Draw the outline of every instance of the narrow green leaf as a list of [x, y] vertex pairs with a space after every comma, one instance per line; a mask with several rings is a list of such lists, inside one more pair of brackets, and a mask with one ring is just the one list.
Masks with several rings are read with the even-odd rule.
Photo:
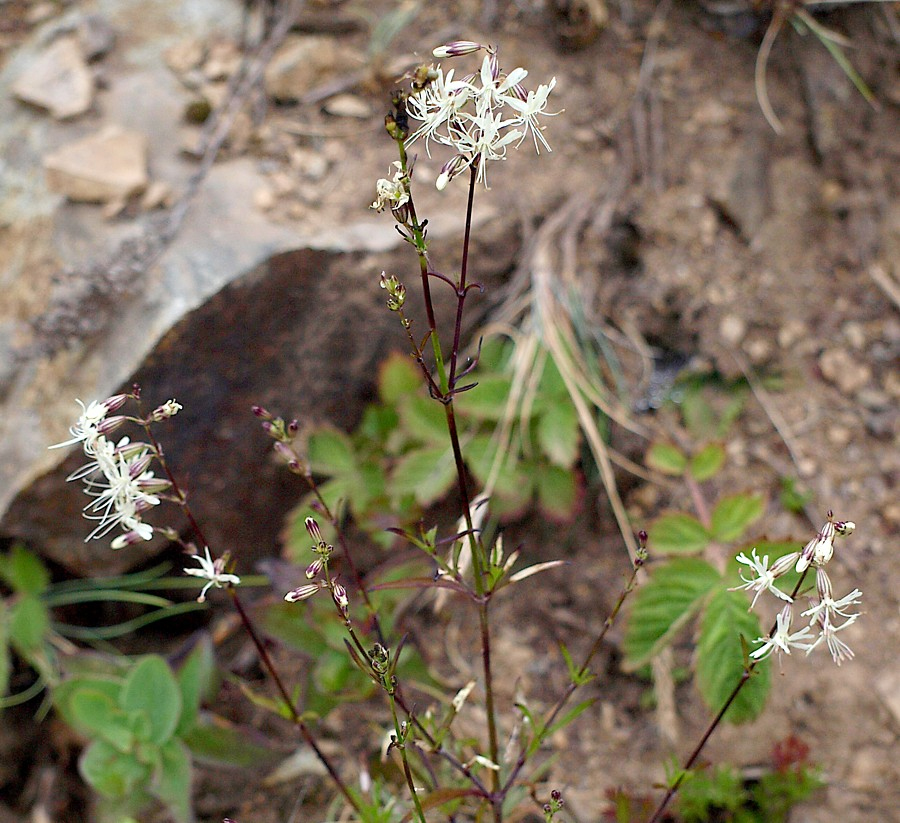
[[706, 446], [691, 458], [689, 470], [694, 479], [701, 482], [710, 479], [719, 472], [726, 458], [726, 452], [722, 445], [715, 443]]
[[758, 495], [736, 494], [722, 499], [715, 507], [711, 516], [711, 530], [713, 538], [722, 542], [731, 542], [740, 538], [751, 524], [760, 518], [764, 514], [765, 505], [763, 497]]
[[248, 730], [237, 726], [217, 716], [201, 714], [200, 720], [183, 739], [186, 744], [197, 760], [204, 763], [230, 765], [242, 767], [258, 767], [273, 763], [279, 758], [279, 754], [257, 742]]
[[662, 515], [653, 522], [648, 530], [649, 536], [649, 547], [652, 555], [686, 554], [698, 552], [705, 548], [711, 538], [710, 534], [702, 524], [694, 517], [685, 513], [676, 512]]
[[36, 594], [25, 594], [14, 599], [10, 610], [8, 627], [10, 643], [22, 656], [27, 658], [42, 647], [50, 627], [49, 612]]
[[151, 793], [165, 804], [177, 823], [187, 823], [192, 819], [191, 798], [192, 764], [189, 750], [179, 739], [173, 739], [160, 748], [160, 764], [150, 788]]
[[161, 744], [170, 739], [176, 728], [182, 711], [182, 700], [180, 688], [170, 668], [163, 658], [155, 655], [150, 655], [140, 660], [126, 677], [120, 698], [120, 704], [126, 712], [143, 711], [150, 720], [150, 734], [146, 742]]
[[646, 462], [649, 467], [667, 475], [676, 476], [681, 476], [687, 468], [688, 460], [682, 451], [672, 444], [662, 442], [658, 442], [651, 445], [646, 454]]
[[548, 405], [538, 418], [536, 433], [539, 446], [543, 454], [556, 466], [569, 470], [578, 458], [580, 439], [580, 430], [576, 411], [571, 403], [560, 402]]
[[[701, 694], [711, 712], [718, 712], [741, 678], [744, 671], [744, 663], [741, 644], [742, 635], [752, 647], [754, 641], [763, 634], [758, 617], [747, 609], [747, 600], [740, 592], [728, 592], [723, 587], [710, 599], [702, 622], [696, 657], [696, 681]], [[770, 686], [770, 662], [766, 660], [756, 667], [754, 674], [741, 690], [724, 717], [731, 723], [742, 723], [755, 719], [763, 710]]]
[[396, 406], [402, 397], [418, 392], [423, 384], [423, 376], [421, 371], [410, 357], [399, 353], [393, 353], [379, 366], [378, 381], [378, 388], [379, 396], [382, 402], [390, 406]]
[[105, 740], [94, 740], [83, 753], [79, 761], [79, 771], [87, 783], [103, 796], [112, 799], [126, 798], [135, 788], [147, 782], [150, 776], [150, 769], [130, 754], [123, 754]]
[[650, 580], [635, 593], [629, 615], [624, 644], [626, 656], [626, 670], [633, 671], [646, 663], [665, 646], [670, 643], [684, 626], [699, 610], [710, 590], [723, 585], [721, 575], [709, 564], [697, 558], [681, 558], [661, 564], [653, 569]]
[[87, 688], [76, 691], [71, 697], [69, 702], [76, 729], [87, 730], [91, 737], [98, 737], [108, 742], [118, 751], [122, 753], [127, 752], [133, 747], [135, 740], [126, 715], [109, 695], [93, 689]]
[[347, 434], [335, 428], [329, 427], [320, 427], [310, 434], [308, 441], [308, 458], [313, 471], [331, 476], [340, 475], [353, 471], [356, 465], [356, 459], [351, 440]]
[[198, 715], [201, 699], [210, 694], [215, 676], [215, 663], [211, 637], [204, 632], [177, 673], [176, 678], [181, 692], [182, 702], [182, 710], [175, 733], [176, 736], [181, 736], [195, 724]]
[[427, 506], [439, 499], [451, 488], [456, 477], [456, 470], [450, 446], [446, 444], [441, 446], [425, 448], [411, 452], [398, 461], [390, 478], [392, 493], [397, 496], [413, 495], [420, 505]]
[[20, 544], [15, 544], [9, 553], [0, 557], [0, 575], [15, 592], [26, 594], [39, 594], [47, 588], [50, 582], [50, 574], [43, 562], [35, 555]]

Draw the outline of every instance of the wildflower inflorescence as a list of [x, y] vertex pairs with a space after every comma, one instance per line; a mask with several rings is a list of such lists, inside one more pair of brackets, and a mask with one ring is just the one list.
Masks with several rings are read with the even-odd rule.
[[[86, 493], [94, 499], [84, 507], [84, 514], [87, 519], [100, 521], [85, 540], [102, 538], [118, 525], [124, 532], [112, 540], [111, 547], [116, 550], [152, 538], [155, 531], [177, 538], [177, 534], [168, 529], [158, 529], [143, 521], [142, 515], [162, 502], [161, 494], [172, 489], [172, 482], [155, 476], [150, 467], [154, 460], [163, 461], [157, 445], [144, 442], [133, 442], [125, 435], [115, 443], [107, 438], [126, 421], [143, 426], [148, 432], [150, 424], [162, 422], [176, 415], [183, 407], [173, 399], [157, 407], [144, 418], [110, 414], [121, 409], [128, 400], [139, 398], [139, 390], [136, 386], [133, 395], [119, 394], [100, 402], [94, 401], [87, 405], [78, 400], [82, 413], [70, 430], [71, 438], [49, 448], [58, 448], [80, 443], [89, 462], [71, 474], [67, 480], [84, 480]], [[207, 580], [197, 599], [202, 604], [210, 587], [220, 588], [241, 583], [239, 577], [226, 571], [227, 557], [213, 559], [207, 546], [203, 555], [192, 553], [191, 558], [199, 563], [199, 568], [184, 568], [185, 573]], [[183, 494], [168, 497], [184, 504]]]
[[111, 542], [112, 549], [119, 549], [142, 540], [150, 540], [155, 529], [141, 518], [143, 514], [161, 502], [159, 494], [172, 485], [166, 480], [156, 477], [150, 466], [157, 453], [151, 444], [132, 441], [124, 436], [115, 443], [107, 438], [129, 419], [139, 422], [159, 421], [175, 415], [181, 406], [172, 400], [152, 412], [148, 421], [141, 421], [121, 415], [110, 415], [121, 408], [131, 396], [120, 393], [101, 402], [95, 401], [86, 406], [79, 399], [82, 413], [70, 430], [71, 438], [50, 448], [59, 448], [79, 443], [90, 461], [70, 475], [68, 480], [84, 480], [86, 493], [95, 499], [84, 507], [85, 518], [100, 521], [85, 540], [99, 539], [118, 526], [124, 531]]
[[[855, 623], [860, 614], [848, 610], [861, 602], [862, 592], [856, 589], [835, 601], [830, 579], [824, 568], [834, 554], [834, 538], [852, 533], [856, 525], [851, 521], [834, 521], [832, 513], [828, 511], [828, 520], [814, 538], [800, 551], [792, 552], [777, 559], [770, 567], [768, 555], [760, 559], [753, 548], [749, 557], [742, 552], [736, 559], [754, 574], [748, 578], [741, 574], [744, 583], [731, 590], [746, 590], [755, 592], [750, 608], [754, 607], [763, 591], [767, 591], [786, 603], [777, 616], [774, 630], [767, 636], [758, 638], [756, 642], [762, 644], [749, 655], [754, 660], [766, 659], [774, 650], [780, 654], [790, 654], [792, 648], [799, 648], [808, 654], [824, 642], [836, 664], [853, 658], [854, 654], [848, 645], [835, 635]], [[807, 624], [797, 631], [791, 632], [794, 614], [796, 592], [789, 594], [778, 587], [778, 580], [791, 569], [804, 574], [812, 566], [816, 571], [816, 597], [809, 599], [809, 607], [798, 616], [807, 619]]]
[[[429, 157], [431, 141], [451, 147], [456, 153], [443, 167], [436, 183], [438, 189], [443, 189], [451, 179], [468, 168], [475, 168], [477, 181], [486, 184], [487, 161], [505, 159], [508, 147], [517, 147], [531, 135], [537, 153], [543, 148], [551, 151], [538, 118], [557, 114], [546, 110], [548, 97], [557, 82], [554, 78], [530, 92], [521, 85], [529, 71], [520, 67], [507, 74], [501, 70], [496, 48], [471, 41], [457, 41], [433, 50], [434, 56], [441, 59], [458, 57], [484, 51], [485, 55], [479, 72], [457, 79], [452, 69], [445, 74], [440, 66], [421, 66], [413, 75], [412, 90], [406, 101], [406, 114], [422, 124], [405, 139], [406, 147], [423, 138]], [[392, 180], [378, 180], [378, 199], [372, 207], [382, 208], [390, 202], [393, 208], [402, 204], [406, 185], [398, 171]]]

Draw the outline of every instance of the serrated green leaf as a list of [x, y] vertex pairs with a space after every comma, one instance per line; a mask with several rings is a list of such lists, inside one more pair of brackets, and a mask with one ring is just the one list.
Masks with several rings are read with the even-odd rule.
[[[454, 407], [460, 416], [480, 421], [498, 421], [504, 416], [511, 388], [511, 382], [509, 377], [501, 375], [484, 375], [472, 380], [479, 384], [474, 388], [456, 396], [454, 400]], [[537, 411], [536, 407], [531, 411]]]
[[211, 637], [204, 632], [178, 671], [176, 677], [182, 697], [182, 711], [175, 732], [175, 736], [181, 736], [195, 724], [202, 698], [210, 695], [215, 677], [215, 662]]
[[690, 461], [689, 470], [694, 479], [701, 482], [709, 479], [717, 474], [724, 463], [726, 456], [725, 449], [719, 444], [714, 443], [706, 446], [693, 456]]
[[[710, 599], [702, 621], [696, 656], [696, 682], [704, 701], [711, 712], [718, 712], [740, 680], [744, 671], [744, 662], [740, 639], [742, 635], [750, 646], [762, 633], [759, 618], [747, 609], [747, 600], [741, 593], [728, 591], [723, 588]], [[763, 710], [770, 686], [770, 668], [768, 659], [757, 666], [754, 675], [743, 687], [725, 715], [726, 720], [733, 723], [742, 723], [755, 719]]]
[[201, 713], [199, 721], [183, 739], [195, 758], [202, 763], [231, 765], [241, 767], [257, 767], [272, 763], [280, 756], [275, 752], [252, 739], [247, 729], [239, 727], [220, 717]]
[[354, 441], [360, 438], [364, 441], [363, 445], [370, 444], [378, 451], [383, 451], [386, 443], [399, 424], [399, 416], [395, 408], [377, 405], [368, 405], [363, 413], [363, 417], [354, 433]]
[[94, 740], [83, 753], [79, 761], [79, 771], [87, 783], [103, 796], [113, 799], [126, 798], [136, 787], [146, 783], [150, 776], [149, 768], [138, 761], [134, 755], [122, 753], [105, 740]]
[[11, 645], [26, 659], [41, 648], [44, 644], [50, 628], [50, 621], [47, 609], [36, 594], [26, 594], [15, 598], [10, 608], [8, 628]]
[[672, 476], [682, 476], [688, 464], [687, 458], [683, 452], [675, 446], [669, 443], [658, 442], [651, 445], [646, 454], [646, 462], [649, 467], [664, 474]]
[[118, 751], [124, 753], [133, 748], [135, 737], [127, 716], [109, 695], [95, 689], [85, 688], [73, 693], [69, 701], [75, 728], [88, 732], [91, 737], [98, 737], [108, 742]]
[[417, 393], [423, 385], [423, 374], [410, 357], [399, 353], [393, 353], [379, 366], [378, 381], [378, 393], [382, 402], [389, 406], [396, 406], [404, 396]]
[[19, 544], [15, 544], [9, 553], [0, 557], [0, 577], [16, 592], [24, 594], [38, 594], [44, 591], [50, 583], [50, 574], [43, 562], [34, 554]]
[[687, 429], [695, 440], [702, 440], [717, 432], [716, 417], [714, 410], [704, 395], [702, 386], [696, 385], [686, 389], [680, 405], [681, 412]]
[[580, 430], [576, 411], [571, 403], [560, 402], [548, 404], [537, 420], [536, 433], [539, 447], [550, 462], [561, 468], [571, 469], [578, 457], [580, 438]]
[[709, 563], [695, 558], [681, 558], [664, 563], [654, 568], [650, 580], [637, 591], [632, 602], [624, 644], [626, 656], [625, 670], [633, 671], [646, 663], [674, 639], [687, 622], [698, 612], [709, 592], [723, 583], [721, 576]]
[[177, 823], [187, 823], [192, 819], [191, 796], [192, 765], [189, 750], [179, 739], [173, 739], [161, 747], [159, 767], [154, 775], [150, 790], [153, 795], [164, 803]]
[[155, 655], [149, 655], [138, 662], [125, 679], [120, 698], [120, 705], [127, 712], [144, 712], [150, 721], [150, 732], [146, 742], [161, 744], [170, 739], [176, 728], [182, 711], [182, 698], [178, 682], [164, 659]]
[[449, 444], [416, 450], [402, 457], [395, 466], [390, 478], [391, 493], [396, 496], [413, 495], [419, 505], [427, 506], [441, 498], [451, 487], [456, 477], [456, 468]]
[[557, 466], [537, 466], [534, 473], [536, 490], [539, 504], [544, 513], [555, 519], [566, 521], [571, 519], [575, 513], [579, 498], [577, 481], [575, 472], [571, 470], [566, 470]]
[[740, 538], [749, 526], [763, 515], [765, 507], [763, 497], [756, 495], [738, 494], [723, 498], [718, 503], [711, 514], [711, 531], [714, 539], [723, 542], [731, 542]]
[[653, 522], [648, 530], [649, 536], [649, 547], [652, 555], [688, 554], [698, 552], [705, 548], [712, 536], [697, 519], [687, 513], [675, 512], [662, 515]]
[[406, 436], [407, 440], [417, 441], [430, 445], [442, 445], [449, 442], [446, 413], [441, 405], [429, 397], [418, 395], [403, 397], [398, 406], [398, 411], [400, 418], [400, 431]]
[[308, 457], [311, 467], [314, 472], [330, 476], [343, 475], [356, 470], [356, 457], [350, 437], [344, 432], [331, 427], [320, 427], [310, 434], [308, 441]]

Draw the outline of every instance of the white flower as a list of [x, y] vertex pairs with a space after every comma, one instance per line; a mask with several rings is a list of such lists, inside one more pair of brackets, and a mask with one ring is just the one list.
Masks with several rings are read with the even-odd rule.
[[793, 553], [778, 559], [770, 569], [768, 565], [769, 557], [765, 554], [761, 561], [753, 548], [749, 559], [743, 552], [735, 558], [740, 563], [747, 565], [754, 572], [755, 577], [748, 579], [741, 574], [741, 578], [745, 584], [731, 588], [728, 591], [735, 591], [744, 589], [755, 591], [756, 593], [750, 606], [751, 611], [755, 605], [757, 600], [762, 592], [768, 590], [777, 597], [788, 602], [792, 602], [792, 598], [787, 594], [781, 591], [775, 584], [776, 579], [785, 573], [793, 564], [797, 557], [797, 553]]
[[210, 555], [209, 548], [205, 546], [205, 557], [198, 555], [192, 555], [192, 558], [200, 564], [200, 568], [184, 568], [186, 574], [206, 579], [208, 581], [203, 587], [197, 599], [199, 603], [205, 602], [207, 592], [211, 587], [222, 588], [226, 585], [240, 585], [240, 578], [236, 575], [224, 572], [226, 561], [224, 557], [213, 560]]
[[398, 160], [392, 163], [397, 169], [392, 179], [379, 178], [376, 183], [376, 200], [371, 204], [370, 208], [380, 212], [387, 206], [394, 209], [399, 207], [409, 201], [409, 192], [407, 188], [405, 176], [402, 169], [402, 165]]
[[832, 622], [828, 612], [819, 612], [816, 616], [816, 621], [821, 625], [819, 637], [811, 644], [805, 647], [808, 655], [824, 640], [834, 662], [839, 666], [845, 660], [850, 660], [854, 658], [854, 653], [850, 647], [835, 635], [840, 631], [854, 624], [859, 615], [855, 614], [839, 626], [835, 626]]
[[783, 653], [789, 654], [792, 646], [808, 650], [808, 646], [801, 641], [813, 636], [808, 625], [791, 635], [790, 630], [792, 619], [792, 606], [788, 603], [776, 617], [776, 629], [770, 637], [759, 637], [757, 642], [764, 644], [749, 655], [756, 660], [762, 660], [771, 655], [772, 651], [778, 651], [779, 656]]
[[861, 602], [862, 593], [859, 589], [855, 589], [847, 595], [835, 601], [830, 580], [824, 568], [819, 567], [817, 571], [817, 590], [819, 597], [817, 601], [811, 601], [811, 607], [803, 612], [801, 616], [810, 617], [810, 624], [816, 622], [822, 613], [826, 614], [830, 620], [836, 615], [845, 618], [855, 618], [859, 613], [852, 613], [848, 614], [845, 610], [850, 606], [857, 605]]
[[72, 436], [69, 440], [50, 446], [51, 449], [60, 448], [81, 443], [86, 454], [92, 456], [97, 441], [105, 433], [100, 429], [112, 407], [119, 408], [115, 404], [119, 395], [104, 402], [92, 401], [87, 407], [80, 399], [76, 399], [83, 412], [74, 425], [70, 427], [69, 431]]
[[[546, 111], [548, 97], [556, 83], [555, 78], [530, 93], [520, 85], [529, 73], [519, 66], [508, 74], [501, 72], [495, 51], [487, 47], [488, 54], [484, 57], [479, 73], [457, 81], [451, 69], [445, 76], [441, 68], [430, 69], [429, 82], [408, 98], [407, 111], [410, 117], [423, 123], [406, 140], [407, 147], [422, 137], [430, 157], [430, 140], [449, 146], [466, 159], [465, 164], [443, 169], [437, 185], [441, 188], [465, 167], [474, 165], [477, 172], [476, 179], [486, 185], [486, 166], [488, 161], [505, 159], [508, 146], [517, 147], [531, 133], [536, 151], [542, 146], [549, 151], [550, 147], [543, 135], [538, 117], [553, 115]], [[472, 52], [482, 47], [470, 41], [460, 41], [463, 45], [448, 44], [439, 54], [450, 56]]]

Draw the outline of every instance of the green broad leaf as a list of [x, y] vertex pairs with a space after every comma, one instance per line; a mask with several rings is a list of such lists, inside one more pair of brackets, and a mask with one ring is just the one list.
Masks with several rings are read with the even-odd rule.
[[75, 728], [85, 731], [92, 737], [98, 737], [113, 746], [118, 751], [124, 754], [134, 748], [135, 738], [128, 716], [116, 703], [109, 694], [89, 688], [84, 688], [72, 693], [69, 703], [74, 721]]
[[717, 432], [717, 423], [715, 411], [706, 397], [702, 384], [686, 386], [680, 406], [681, 413], [686, 427], [695, 440], [702, 440], [709, 437], [711, 432]]
[[183, 742], [177, 739], [171, 739], [159, 749], [161, 757], [150, 787], [150, 792], [165, 804], [171, 813], [176, 823], [189, 823], [192, 819], [191, 795], [192, 767], [190, 752]]
[[[749, 647], [763, 633], [758, 616], [747, 610], [747, 599], [739, 592], [729, 592], [723, 588], [715, 593], [708, 604], [702, 621], [696, 656], [696, 682], [704, 701], [711, 712], [718, 712], [740, 680], [744, 671], [743, 653], [740, 638], [744, 637]], [[741, 723], [755, 719], [762, 712], [770, 687], [770, 665], [767, 659], [756, 667], [754, 674], [744, 686], [724, 716], [728, 722]]]
[[535, 483], [539, 505], [544, 513], [557, 520], [570, 521], [574, 516], [579, 500], [579, 487], [575, 472], [558, 467], [545, 465], [535, 467]]
[[72, 698], [83, 691], [92, 691], [105, 695], [117, 708], [122, 685], [122, 681], [111, 677], [89, 675], [76, 677], [65, 680], [54, 688], [53, 693], [54, 705], [66, 723], [85, 735], [92, 736], [92, 729], [81, 724], [72, 705]]
[[393, 353], [380, 365], [378, 375], [378, 394], [383, 403], [389, 406], [396, 406], [404, 396], [418, 393], [423, 384], [423, 375], [420, 369], [409, 356], [398, 353]]
[[740, 538], [751, 524], [763, 516], [765, 508], [765, 502], [761, 495], [738, 494], [724, 498], [717, 503], [711, 515], [711, 532], [714, 539], [723, 542], [731, 542]]
[[673, 444], [658, 442], [651, 445], [646, 454], [646, 462], [649, 467], [664, 474], [672, 476], [681, 476], [687, 468], [688, 460], [685, 454]]
[[649, 546], [651, 555], [689, 554], [698, 552], [704, 549], [713, 537], [697, 519], [686, 513], [675, 512], [662, 515], [653, 522], [648, 530], [649, 536]]
[[261, 625], [265, 633], [292, 649], [306, 654], [314, 658], [325, 652], [328, 647], [321, 632], [314, 627], [308, 617], [308, 611], [303, 604], [280, 602], [268, 607], [260, 612]]
[[15, 592], [23, 594], [39, 594], [47, 588], [50, 582], [50, 574], [43, 562], [34, 554], [19, 544], [15, 544], [9, 553], [0, 557], [0, 576]]
[[363, 440], [363, 448], [367, 444], [374, 444], [377, 449], [383, 450], [386, 443], [399, 424], [399, 415], [394, 408], [378, 405], [370, 405], [363, 411], [363, 416], [354, 434]]
[[308, 457], [311, 467], [314, 472], [330, 476], [344, 475], [355, 470], [356, 464], [356, 458], [350, 437], [345, 433], [333, 427], [320, 427], [310, 434], [308, 441]]
[[150, 720], [150, 732], [145, 741], [150, 743], [163, 744], [171, 738], [177, 726], [182, 710], [182, 697], [178, 682], [164, 659], [156, 655], [149, 655], [138, 662], [127, 676], [122, 688], [119, 705], [127, 712], [143, 711]]
[[578, 458], [580, 439], [580, 430], [576, 410], [571, 403], [559, 402], [549, 404], [538, 418], [536, 432], [539, 446], [543, 454], [556, 466], [569, 470]]
[[395, 466], [390, 479], [391, 491], [394, 496], [402, 497], [406, 495], [413, 495], [420, 506], [427, 506], [441, 498], [452, 486], [456, 478], [456, 469], [450, 445], [442, 445], [413, 451], [399, 460]]
[[131, 754], [124, 754], [103, 739], [93, 741], [85, 750], [79, 760], [79, 771], [86, 782], [100, 794], [107, 798], [116, 799], [125, 798], [138, 787], [147, 782], [150, 777], [150, 769]]
[[185, 736], [183, 740], [197, 761], [207, 764], [230, 765], [244, 768], [270, 765], [280, 759], [280, 755], [259, 742], [251, 730], [237, 726], [218, 716], [201, 713], [199, 721]]
[[216, 670], [211, 638], [204, 632], [177, 672], [176, 676], [182, 699], [182, 711], [175, 732], [175, 736], [181, 736], [195, 724], [199, 711], [201, 700], [212, 696]]
[[[460, 416], [481, 421], [498, 421], [505, 415], [511, 388], [511, 381], [509, 377], [501, 375], [484, 375], [473, 379], [478, 385], [473, 389], [454, 396], [454, 407]], [[538, 404], [534, 405], [532, 412], [537, 410]]]
[[689, 470], [694, 479], [701, 482], [710, 479], [718, 473], [724, 464], [726, 453], [722, 445], [715, 443], [706, 446], [690, 459]]
[[398, 411], [400, 418], [400, 430], [408, 440], [416, 441], [431, 445], [442, 445], [449, 442], [449, 438], [446, 414], [442, 405], [429, 397], [418, 395], [411, 395], [401, 399], [398, 405]]
[[50, 620], [47, 608], [35, 594], [24, 594], [14, 599], [9, 609], [9, 617], [8, 628], [10, 643], [23, 657], [27, 658], [40, 649], [44, 645], [46, 637], [50, 629]]
[[562, 400], [571, 404], [568, 390], [554, 359], [550, 356], [545, 359], [543, 369], [541, 375], [538, 394], [543, 397]]
[[721, 576], [709, 563], [696, 558], [679, 558], [653, 568], [651, 579], [635, 593], [629, 617], [624, 644], [626, 656], [625, 667], [627, 671], [633, 671], [641, 667], [673, 640], [690, 619], [701, 609], [710, 591], [724, 585]]

